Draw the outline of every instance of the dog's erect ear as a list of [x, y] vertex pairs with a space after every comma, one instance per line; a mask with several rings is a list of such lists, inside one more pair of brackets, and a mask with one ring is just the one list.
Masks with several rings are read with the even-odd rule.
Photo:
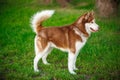
[[84, 15], [84, 19], [87, 20], [91, 17], [94, 17], [94, 11], [92, 9], [92, 11], [85, 14]]
[[85, 21], [89, 18], [90, 14], [90, 12], [89, 12], [87, 13], [86, 13], [79, 18], [76, 23], [78, 24]]
[[94, 12], [92, 11], [90, 12], [88, 12], [81, 16], [76, 22], [78, 24], [82, 22], [84, 22], [88, 21], [89, 18], [93, 16], [94, 16]]
[[85, 14], [84, 13], [84, 18], [86, 21], [89, 17], [91, 13], [89, 12]]
[[81, 16], [81, 18], [80, 16], [76, 22], [74, 23], [79, 24], [82, 22], [83, 18], [83, 16]]

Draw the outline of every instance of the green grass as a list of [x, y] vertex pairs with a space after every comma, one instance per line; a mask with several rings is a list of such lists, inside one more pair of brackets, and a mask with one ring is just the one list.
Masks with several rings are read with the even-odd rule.
[[78, 9], [72, 8], [61, 8], [57, 7], [57, 8], [45, 6], [37, 5], [37, 1], [27, 0], [26, 1], [22, 0], [15, 0], [14, 2], [11, 0], [8, 0], [4, 1], [0, 1], [0, 80], [119, 80], [120, 78], [120, 27], [120, 23], [118, 22], [120, 19], [116, 18], [110, 19], [105, 19], [105, 20], [98, 18], [96, 19], [98, 24], [100, 25], [100, 31], [96, 33], [93, 33], [84, 47], [81, 51], [77, 59], [77, 67], [80, 69], [77, 71], [77, 75], [72, 75], [68, 72], [67, 65], [67, 53], [59, 50], [58, 49], [54, 49], [48, 57], [48, 62], [52, 63], [51, 64], [50, 66], [44, 65], [41, 60], [39, 63], [39, 67], [40, 71], [39, 73], [35, 73], [33, 69], [33, 60], [35, 55], [34, 52], [34, 39], [35, 33], [33, 33], [31, 28], [30, 27], [30, 19], [32, 15], [38, 11], [46, 9], [55, 9], [56, 13], [49, 19], [42, 24], [45, 26], [57, 26], [70, 24], [76, 20], [79, 16], [86, 12], [90, 11], [90, 8], [83, 8]]

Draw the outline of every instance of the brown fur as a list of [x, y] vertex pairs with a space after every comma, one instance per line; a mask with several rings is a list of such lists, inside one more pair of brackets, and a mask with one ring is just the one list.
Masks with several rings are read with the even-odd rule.
[[75, 33], [74, 29], [76, 28], [78, 31], [83, 33], [85, 37], [88, 37], [89, 35], [86, 31], [85, 27], [85, 23], [88, 22], [92, 21], [93, 17], [92, 15], [94, 14], [90, 13], [89, 16], [87, 12], [87, 14], [85, 14], [79, 18], [76, 22], [70, 25], [61, 27], [53, 27], [45, 28], [41, 26], [43, 25], [39, 25], [37, 28], [37, 46], [38, 46], [40, 51], [43, 51], [46, 47], [48, 43], [48, 42], [52, 42], [53, 43], [58, 47], [66, 49], [70, 49], [71, 51], [71, 52], [75, 53], [76, 49], [75, 51], [75, 45], [76, 41], [81, 41], [82, 43], [82, 38], [77, 34]]

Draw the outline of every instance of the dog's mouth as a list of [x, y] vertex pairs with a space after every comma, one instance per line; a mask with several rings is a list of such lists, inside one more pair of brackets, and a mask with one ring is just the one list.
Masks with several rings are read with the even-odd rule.
[[97, 32], [98, 30], [99, 29], [95, 30], [92, 28], [90, 28], [92, 32]]

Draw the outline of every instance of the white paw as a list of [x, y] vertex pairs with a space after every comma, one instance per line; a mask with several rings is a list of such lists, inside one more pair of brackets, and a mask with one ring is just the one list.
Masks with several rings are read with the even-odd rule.
[[36, 72], [39, 72], [39, 70], [37, 69], [33, 70]]
[[74, 70], [78, 70], [79, 69], [75, 67]]
[[76, 73], [74, 71], [70, 71], [71, 74], [75, 75]]
[[46, 62], [47, 63], [43, 63], [46, 65], [50, 65], [50, 63]]

